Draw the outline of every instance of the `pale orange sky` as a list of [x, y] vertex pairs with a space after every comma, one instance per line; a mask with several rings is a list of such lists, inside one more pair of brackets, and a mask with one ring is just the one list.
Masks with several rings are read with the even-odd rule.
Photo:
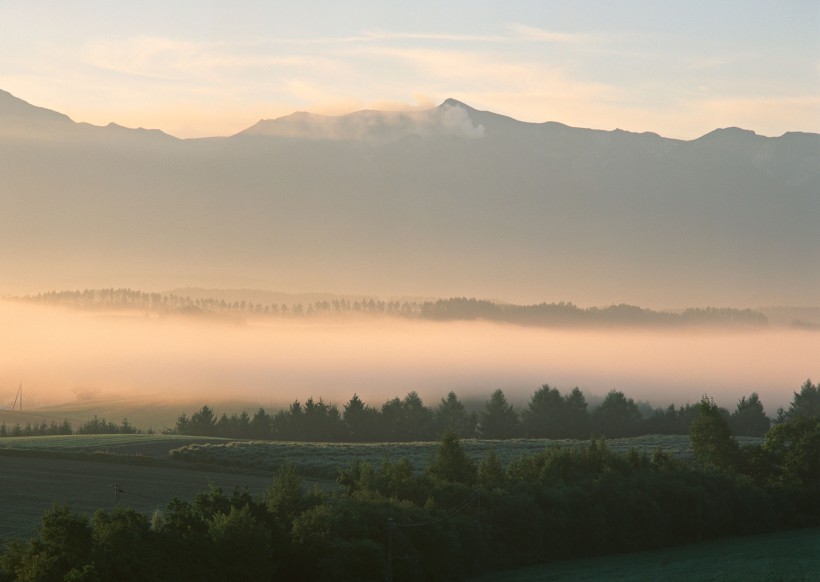
[[273, 118], [299, 110], [335, 114], [366, 108], [430, 107], [450, 97], [525, 121], [558, 121], [574, 126], [656, 132], [668, 137], [692, 139], [719, 127], [740, 126], [768, 136], [790, 131], [820, 131], [820, 4], [809, 0], [775, 3], [724, 2], [671, 4], [637, 0], [626, 2], [526, 2], [490, 4], [416, 2], [412, 8], [359, 2], [312, 1], [286, 6], [257, 1], [232, 2], [229, 10], [220, 2], [149, 1], [126, 5], [93, 0], [79, 4], [50, 1], [33, 3], [14, 0], [0, 4], [0, 87], [29, 102], [65, 113], [77, 121], [159, 128], [182, 138], [233, 134], [264, 118]]

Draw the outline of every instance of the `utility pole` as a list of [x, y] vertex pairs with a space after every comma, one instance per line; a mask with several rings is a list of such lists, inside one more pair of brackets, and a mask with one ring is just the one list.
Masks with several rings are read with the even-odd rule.
[[387, 521], [388, 533], [388, 541], [387, 564], [387, 571], [386, 582], [393, 582], [393, 534], [395, 527], [395, 522], [392, 517], [388, 517]]
[[15, 400], [12, 407], [12, 411], [14, 411], [16, 407], [18, 399], [19, 399], [20, 405], [19, 409], [21, 413], [22, 411], [22, 383], [21, 383], [18, 388], [18, 392], [16, 393]]
[[114, 483], [114, 491], [115, 495], [114, 502], [115, 507], [119, 505], [119, 495], [124, 492], [124, 491], [120, 489], [118, 483]]

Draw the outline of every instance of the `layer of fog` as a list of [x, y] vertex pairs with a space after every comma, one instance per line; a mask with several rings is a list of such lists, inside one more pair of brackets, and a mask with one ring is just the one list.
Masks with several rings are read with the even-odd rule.
[[130, 314], [99, 314], [0, 302], [0, 408], [10, 408], [20, 382], [24, 384], [27, 408], [97, 397], [127, 396], [188, 402], [192, 405], [242, 400], [276, 408], [311, 396], [342, 405], [355, 392], [374, 406], [415, 389], [430, 406], [452, 389], [463, 399], [484, 400], [495, 388], [502, 388], [513, 403], [524, 404], [536, 388], [546, 382], [565, 392], [578, 385], [590, 398], [615, 389], [658, 406], [697, 401], [705, 392], [732, 409], [739, 398], [757, 390], [770, 414], [787, 403], [806, 377], [820, 378], [820, 333], [782, 329], [759, 331], [561, 331], [479, 323], [441, 323], [378, 319], [266, 319], [239, 324], [188, 318], [159, 318]]

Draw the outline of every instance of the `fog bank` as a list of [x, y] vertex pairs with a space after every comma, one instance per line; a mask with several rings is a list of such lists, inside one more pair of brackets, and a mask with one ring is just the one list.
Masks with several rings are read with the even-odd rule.
[[501, 387], [513, 402], [523, 405], [538, 386], [547, 382], [565, 392], [578, 385], [589, 398], [617, 388], [636, 400], [647, 400], [656, 406], [693, 402], [706, 392], [731, 409], [739, 398], [757, 390], [770, 415], [789, 402], [793, 393], [807, 377], [820, 378], [820, 332], [780, 329], [753, 331], [723, 330], [673, 331], [669, 330], [609, 331], [536, 329], [476, 322], [421, 322], [385, 318], [267, 319], [242, 323], [186, 318], [160, 318], [126, 314], [81, 312], [0, 302], [0, 407], [11, 407], [18, 385], [23, 382], [27, 408], [113, 395], [187, 402], [194, 405], [241, 399], [276, 408], [311, 396], [342, 404], [355, 392], [373, 406], [415, 389], [430, 406], [452, 389], [463, 399], [484, 398]]

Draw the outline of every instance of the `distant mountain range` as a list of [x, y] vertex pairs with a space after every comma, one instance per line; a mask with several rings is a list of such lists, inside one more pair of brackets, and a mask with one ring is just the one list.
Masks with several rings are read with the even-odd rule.
[[426, 111], [394, 112], [363, 111], [333, 118], [303, 113], [261, 122], [231, 137], [181, 140], [158, 131], [83, 124], [0, 91], [0, 249], [0, 293], [26, 293], [66, 288], [109, 287], [251, 287], [282, 291], [394, 296], [476, 296], [511, 302], [572, 301], [582, 305], [639, 304], [653, 307], [803, 305], [820, 304], [820, 134], [792, 133], [770, 139], [738, 128], [719, 129], [689, 142], [649, 134], [581, 129], [555, 123], [525, 123], [450, 100]]

